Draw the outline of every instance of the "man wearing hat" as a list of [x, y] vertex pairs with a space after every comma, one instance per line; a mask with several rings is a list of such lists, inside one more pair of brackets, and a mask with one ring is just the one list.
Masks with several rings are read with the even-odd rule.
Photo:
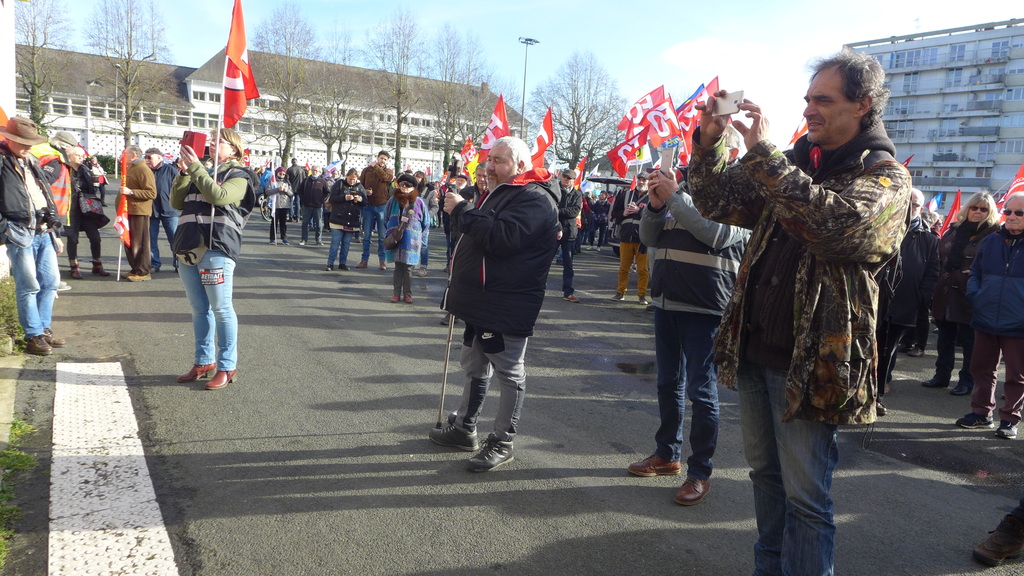
[[574, 277], [573, 262], [576, 240], [579, 228], [579, 221], [582, 209], [582, 193], [574, 187], [577, 173], [574, 169], [562, 170], [560, 179], [561, 197], [558, 207], [558, 216], [560, 227], [559, 242], [561, 261], [563, 267], [562, 282], [563, 298], [569, 302], [580, 303], [579, 297], [575, 296], [573, 282]]
[[57, 255], [64, 250], [58, 231], [60, 224], [46, 178], [34, 157], [30, 153], [31, 147], [46, 141], [46, 137], [39, 134], [34, 123], [27, 118], [16, 116], [9, 119], [5, 127], [0, 127], [0, 135], [4, 139], [0, 144], [0, 241], [6, 245], [11, 263], [11, 274], [15, 282], [16, 303], [19, 320], [25, 335], [27, 353], [49, 356], [54, 348], [65, 345], [64, 339], [54, 338], [50, 329], [52, 310], [59, 281]]
[[648, 173], [642, 173], [637, 176], [637, 183], [635, 189], [622, 189], [617, 193], [611, 211], [611, 218], [618, 227], [619, 252], [620, 262], [616, 292], [612, 298], [613, 302], [624, 300], [631, 268], [635, 264], [638, 277], [638, 302], [645, 307], [651, 303], [646, 299], [649, 277], [649, 272], [646, 247], [640, 241], [639, 232], [642, 213], [648, 201]]

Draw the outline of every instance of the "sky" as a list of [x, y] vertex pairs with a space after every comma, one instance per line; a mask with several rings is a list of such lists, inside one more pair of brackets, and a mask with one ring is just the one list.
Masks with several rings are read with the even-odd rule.
[[[746, 98], [759, 104], [769, 121], [769, 138], [784, 148], [800, 122], [808, 79], [807, 63], [838, 51], [843, 44], [1024, 17], [1024, 9], [1014, 2], [984, 1], [965, 10], [962, 0], [864, 0], [838, 3], [798, 0], [783, 3], [754, 1], [636, 4], [607, 0], [525, 0], [506, 2], [420, 0], [416, 2], [329, 0], [305, 0], [291, 4], [326, 34], [336, 27], [350, 30], [356, 48], [366, 42], [366, 33], [401, 9], [410, 11], [430, 38], [447, 22], [480, 39], [496, 76], [522, 94], [525, 46], [517, 41], [524, 36], [540, 41], [528, 49], [527, 100], [537, 85], [553, 77], [574, 52], [592, 52], [618, 84], [620, 92], [629, 104], [663, 83], [677, 104], [717, 74], [722, 90], [744, 90]], [[226, 44], [233, 0], [160, 0], [170, 52], [169, 63], [198, 68]], [[101, 0], [65, 0], [77, 27], [72, 36], [72, 49], [88, 51], [83, 29], [95, 21], [90, 14]], [[286, 2], [281, 0], [241, 0], [248, 34]], [[518, 110], [522, 100], [507, 103]], [[528, 118], [537, 126], [542, 118]]]

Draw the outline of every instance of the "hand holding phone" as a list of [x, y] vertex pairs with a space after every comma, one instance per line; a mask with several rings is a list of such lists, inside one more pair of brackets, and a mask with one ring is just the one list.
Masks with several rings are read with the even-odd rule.
[[740, 90], [735, 92], [730, 92], [716, 98], [713, 114], [717, 116], [729, 115], [734, 114], [740, 111], [739, 104], [743, 102], [744, 96], [744, 91]]

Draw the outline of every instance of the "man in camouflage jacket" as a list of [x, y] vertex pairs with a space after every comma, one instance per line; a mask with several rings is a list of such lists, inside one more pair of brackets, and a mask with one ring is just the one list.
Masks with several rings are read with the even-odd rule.
[[748, 151], [737, 166], [729, 168], [722, 133], [727, 117], [713, 115], [714, 97], [704, 107], [688, 174], [694, 203], [707, 218], [753, 230], [716, 341], [715, 358], [723, 385], [739, 390], [745, 450], [753, 481], [759, 538], [755, 548], [755, 574], [833, 574], [835, 528], [830, 491], [832, 473], [838, 461], [837, 425], [874, 422], [877, 383], [875, 329], [878, 287], [873, 276], [896, 251], [909, 223], [911, 177], [893, 155], [896, 151], [879, 120], [887, 98], [883, 72], [875, 59], [845, 50], [818, 63], [805, 99], [808, 133], [785, 153], [763, 138], [768, 125], [757, 105], [747, 100], [740, 107], [752, 124], [734, 123], [744, 136]]

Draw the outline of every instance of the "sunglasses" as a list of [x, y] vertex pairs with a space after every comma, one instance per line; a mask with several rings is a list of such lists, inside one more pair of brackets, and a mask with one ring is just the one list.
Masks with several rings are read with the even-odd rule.
[[989, 208], [988, 207], [980, 206], [970, 206], [969, 210], [972, 211], [979, 211], [984, 213], [988, 213], [989, 212]]
[[1002, 213], [1007, 216], [1012, 215], [1019, 217], [1024, 217], [1024, 210], [1020, 209], [1014, 210], [1006, 209], [1002, 209]]

